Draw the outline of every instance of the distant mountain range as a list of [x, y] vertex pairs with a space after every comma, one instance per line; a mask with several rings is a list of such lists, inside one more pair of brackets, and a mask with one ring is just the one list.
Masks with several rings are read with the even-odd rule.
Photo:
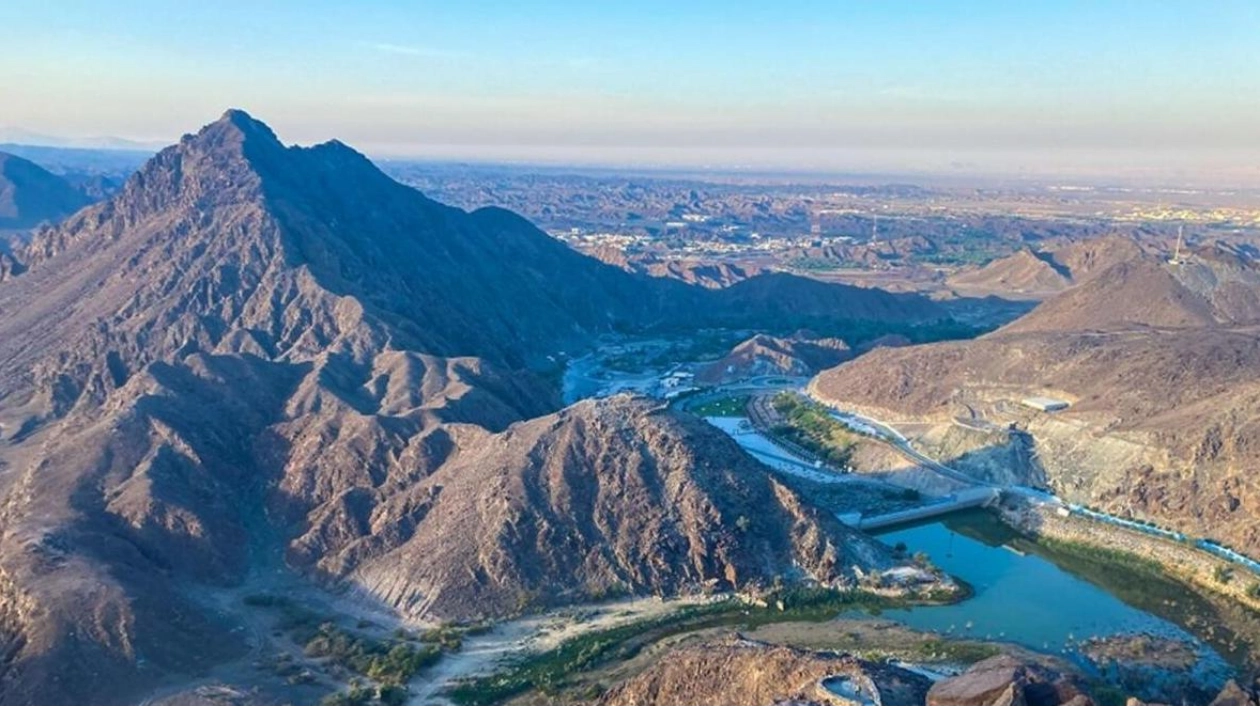
[[69, 183], [32, 162], [8, 153], [0, 152], [0, 229], [21, 229], [33, 227], [43, 222], [57, 221], [80, 209], [91, 201], [88, 196], [72, 187]]
[[388, 178], [363, 156], [337, 141], [308, 148], [287, 147], [262, 123], [237, 110], [152, 157], [111, 198], [83, 209], [16, 250], [0, 282], [0, 696], [6, 702], [130, 701], [166, 676], [197, 671], [245, 651], [234, 621], [196, 599], [206, 592], [287, 571], [409, 616], [432, 619], [496, 616], [621, 590], [649, 594], [756, 586], [780, 577], [851, 587], [854, 567], [883, 567], [892, 561], [886, 549], [803, 502], [717, 430], [692, 418], [622, 397], [559, 409], [557, 386], [545, 376], [561, 351], [581, 351], [606, 332], [792, 319], [934, 321], [943, 311], [930, 300], [774, 275], [715, 290], [625, 272], [572, 251], [511, 212], [493, 208], [467, 212], [442, 205]]
[[96, 150], [123, 150], [153, 153], [165, 146], [163, 142], [147, 142], [107, 136], [85, 137], [66, 137], [46, 134], [11, 126], [0, 126], [0, 143], [59, 148], [74, 148]]

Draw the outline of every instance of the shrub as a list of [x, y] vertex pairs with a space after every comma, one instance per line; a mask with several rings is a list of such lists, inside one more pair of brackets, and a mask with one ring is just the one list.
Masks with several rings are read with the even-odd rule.
[[1213, 577], [1215, 581], [1221, 584], [1228, 584], [1233, 578], [1233, 569], [1226, 566], [1220, 565], [1213, 568]]
[[404, 704], [409, 696], [409, 692], [404, 686], [396, 684], [387, 684], [381, 686], [378, 690], [378, 701], [385, 705], [400, 705]]

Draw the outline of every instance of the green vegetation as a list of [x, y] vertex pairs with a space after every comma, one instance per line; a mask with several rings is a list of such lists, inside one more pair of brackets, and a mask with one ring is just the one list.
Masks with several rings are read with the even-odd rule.
[[1110, 570], [1121, 568], [1136, 572], [1156, 575], [1161, 578], [1167, 578], [1166, 574], [1158, 562], [1130, 553], [1092, 545], [1046, 537], [1036, 539], [1036, 544], [1049, 551], [1050, 559], [1055, 560], [1054, 555], [1066, 555], [1076, 560], [1078, 565], [1086, 563], [1101, 566]]
[[537, 690], [546, 695], [556, 695], [561, 689], [571, 685], [575, 675], [609, 661], [629, 659], [645, 646], [669, 636], [717, 626], [736, 625], [752, 628], [768, 623], [798, 620], [829, 620], [844, 611], [858, 609], [877, 611], [882, 608], [905, 607], [909, 602], [860, 591], [843, 592], [818, 588], [793, 588], [771, 597], [764, 608], [732, 600], [707, 605], [687, 607], [668, 615], [634, 622], [621, 626], [578, 636], [551, 650], [524, 657], [515, 664], [493, 675], [467, 680], [453, 689], [450, 696], [455, 703], [464, 705], [501, 704], [510, 698], [530, 690]]
[[854, 448], [861, 437], [830, 416], [825, 407], [790, 392], [781, 392], [773, 400], [773, 406], [783, 417], [785, 422], [776, 426], [771, 430], [773, 434], [806, 450], [833, 466], [842, 469], [849, 467]]
[[684, 360], [698, 360], [720, 356], [741, 341], [758, 332], [779, 336], [788, 336], [802, 329], [809, 330], [820, 336], [841, 338], [856, 348], [871, 341], [890, 335], [901, 336], [916, 344], [948, 340], [961, 340], [974, 338], [996, 328], [996, 324], [982, 327], [968, 324], [950, 318], [918, 323], [897, 322], [863, 319], [847, 319], [830, 316], [799, 315], [783, 312], [775, 315], [771, 322], [762, 314], [731, 318], [726, 323], [729, 329], [711, 329], [696, 333], [687, 328], [686, 319], [663, 323], [646, 330], [635, 332], [635, 336], [661, 335], [687, 337], [665, 350], [657, 352], [650, 358], [640, 354], [640, 366], [629, 370], [639, 370], [648, 363], [663, 365]]
[[320, 626], [318, 634], [305, 644], [305, 655], [314, 658], [327, 658], [332, 662], [380, 683], [389, 684], [405, 683], [421, 669], [436, 662], [441, 657], [442, 649], [438, 644], [426, 644], [416, 645], [409, 642], [392, 639], [378, 640], [352, 633], [331, 623], [326, 623]]
[[353, 681], [347, 690], [335, 692], [327, 695], [321, 699], [321, 705], [367, 705], [374, 699], [382, 705], [403, 705], [410, 694], [405, 687], [395, 684], [384, 685], [375, 688]]
[[1246, 596], [1254, 600], [1260, 600], [1260, 582], [1253, 582], [1248, 585], [1245, 591]]
[[405, 703], [409, 694], [406, 688], [400, 685], [392, 684], [381, 686], [378, 690], [378, 701], [385, 705], [401, 705]]
[[351, 685], [344, 691], [335, 692], [325, 696], [321, 701], [321, 705], [367, 705], [376, 695], [376, 691], [368, 686], [356, 683]]
[[[489, 623], [465, 626], [443, 625], [415, 634], [401, 628], [386, 637], [362, 632], [377, 626], [362, 620], [355, 622], [356, 630], [350, 630], [338, 624], [331, 615], [322, 614], [286, 597], [268, 594], [247, 596], [243, 601], [247, 606], [272, 610], [277, 616], [276, 627], [302, 646], [305, 657], [337, 666], [358, 676], [347, 689], [324, 696], [322, 703], [332, 705], [361, 705], [376, 701], [382, 704], [404, 704], [409, 696], [405, 684], [423, 669], [437, 662], [444, 652], [458, 652], [462, 647], [464, 637], [485, 632], [492, 627]], [[277, 673], [292, 683], [308, 677], [310, 673], [287, 657], [276, 665]]]
[[1223, 565], [1218, 565], [1213, 568], [1213, 579], [1220, 584], [1229, 584], [1232, 580], [1234, 576], [1233, 569]]
[[748, 395], [733, 395], [703, 402], [690, 408], [691, 413], [704, 417], [740, 417], [744, 415], [748, 399]]
[[316, 612], [285, 597], [265, 594], [245, 596], [243, 603], [248, 606], [274, 610], [278, 615], [277, 628], [292, 635], [295, 641], [303, 644], [315, 637], [321, 625], [330, 620], [330, 616]]
[[919, 646], [919, 650], [925, 658], [937, 658], [944, 657], [956, 662], [964, 664], [972, 664], [994, 656], [1002, 652], [1001, 648], [992, 644], [963, 641], [949, 641], [937, 638], [930, 638], [923, 641]]

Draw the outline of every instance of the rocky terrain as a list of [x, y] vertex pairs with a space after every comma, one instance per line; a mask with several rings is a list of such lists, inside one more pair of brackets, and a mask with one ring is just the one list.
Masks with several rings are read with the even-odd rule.
[[759, 334], [735, 346], [727, 355], [707, 366], [697, 376], [704, 382], [719, 383], [728, 379], [777, 374], [795, 376], [811, 375], [821, 370], [835, 366], [853, 355], [852, 350], [843, 340], [832, 338], [820, 338], [804, 330], [789, 338], [775, 337]]
[[734, 638], [679, 647], [663, 655], [648, 670], [609, 689], [599, 701], [603, 704], [643, 705], [802, 704], [923, 704], [930, 682], [918, 674], [888, 665], [865, 661], [840, 653], [807, 650]]
[[1080, 677], [1055, 668], [1007, 655], [998, 655], [973, 664], [964, 674], [934, 683], [926, 696], [926, 705], [1090, 705], [1095, 703], [1086, 691]]
[[318, 517], [292, 551], [330, 574], [348, 577], [357, 589], [407, 614], [464, 620], [505, 615], [523, 608], [624, 594], [657, 595], [742, 588], [776, 577], [807, 580], [838, 587], [855, 587], [854, 568], [883, 568], [894, 564], [886, 548], [840, 525], [829, 515], [804, 504], [721, 433], [696, 418], [655, 410], [651, 403], [622, 396], [577, 404], [560, 412], [513, 425], [499, 435], [467, 431], [474, 439], [460, 440], [458, 452], [431, 475], [373, 507], [371, 498], [347, 499]]
[[85, 206], [90, 200], [88, 196], [74, 188], [64, 180], [29, 161], [11, 154], [0, 152], [0, 230], [30, 228], [47, 221], [57, 221]]
[[717, 261], [672, 259], [664, 258], [651, 254], [633, 257], [622, 249], [609, 245], [598, 245], [583, 251], [597, 259], [625, 270], [655, 277], [670, 278], [709, 288], [722, 288], [765, 272], [760, 268]]
[[[1246, 471], [1260, 461], [1260, 375], [1260, 348], [1254, 326], [1260, 314], [1260, 268], [1242, 253], [1226, 247], [1201, 247], [1175, 265], [1145, 253], [1110, 267], [1043, 303], [1023, 318], [974, 341], [880, 350], [820, 375], [811, 386], [818, 397], [864, 408], [889, 419], [922, 421], [933, 427], [920, 438], [933, 453], [967, 467], [969, 459], [1011, 458], [1010, 444], [1026, 444], [1026, 437], [1002, 431], [1011, 423], [1031, 435], [1034, 454], [1024, 454], [1022, 477], [995, 481], [1046, 484], [1070, 499], [1230, 543], [1252, 554], [1260, 554], [1260, 488]], [[1018, 404], [1029, 395], [1045, 395], [1070, 402], [1067, 412], [1039, 414]], [[982, 463], [968, 467], [983, 476], [996, 465]], [[987, 422], [997, 431], [982, 431]]]
[[1039, 299], [1059, 293], [1118, 263], [1140, 258], [1148, 249], [1131, 238], [1112, 235], [1100, 238], [1043, 244], [1040, 248], [1025, 247], [1008, 256], [998, 258], [981, 267], [959, 271], [946, 280], [952, 288], [964, 293], [993, 293], [1003, 296], [1013, 296]]
[[1027, 296], [1035, 296], [1062, 291], [1071, 285], [1071, 275], [1048, 255], [1028, 248], [1023, 248], [1008, 256], [997, 259], [978, 269], [960, 272], [947, 280], [953, 288], [965, 290], [974, 289], [986, 291], [1007, 292]]
[[879, 547], [798, 500], [713, 427], [623, 398], [559, 411], [556, 386], [541, 374], [559, 351], [581, 349], [601, 333], [691, 317], [737, 320], [780, 314], [799, 295], [801, 311], [818, 316], [930, 319], [937, 311], [927, 300], [776, 276], [715, 291], [624, 272], [574, 252], [508, 211], [449, 208], [389, 179], [357, 152], [335, 141], [308, 148], [285, 147], [265, 125], [236, 110], [223, 118], [156, 155], [112, 199], [86, 208], [16, 251], [0, 297], [0, 696], [5, 702], [125, 701], [170, 674], [195, 674], [250, 649], [231, 616], [204, 603], [205, 589], [237, 586], [288, 567], [313, 581], [409, 616], [437, 619], [500, 615], [551, 603], [624, 591], [652, 594], [744, 587], [795, 576], [845, 586], [854, 568], [888, 561]]

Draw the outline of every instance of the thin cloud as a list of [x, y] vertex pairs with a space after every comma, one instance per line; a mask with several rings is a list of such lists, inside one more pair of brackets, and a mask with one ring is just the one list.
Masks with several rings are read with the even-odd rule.
[[455, 52], [424, 46], [399, 44], [387, 42], [370, 42], [365, 45], [378, 52], [397, 55], [417, 57], [436, 58], [452, 58], [466, 56], [460, 52]]

